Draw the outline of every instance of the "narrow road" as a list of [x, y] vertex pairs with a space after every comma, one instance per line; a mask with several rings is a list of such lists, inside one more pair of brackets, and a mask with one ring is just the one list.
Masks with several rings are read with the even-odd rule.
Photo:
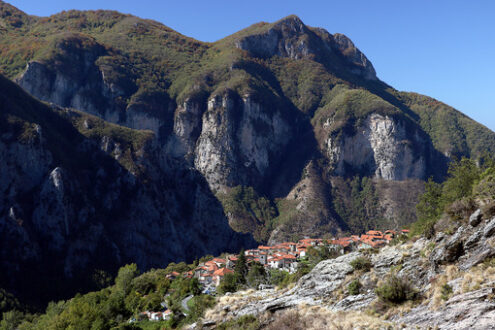
[[181, 305], [185, 315], [187, 315], [189, 312], [189, 308], [187, 304], [189, 301], [189, 300], [193, 298], [193, 295], [189, 295], [181, 301]]

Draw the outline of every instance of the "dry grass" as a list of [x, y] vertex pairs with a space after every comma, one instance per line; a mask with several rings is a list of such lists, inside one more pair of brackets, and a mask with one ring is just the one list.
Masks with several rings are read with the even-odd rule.
[[387, 308], [385, 312], [381, 315], [382, 319], [388, 320], [394, 316], [398, 315], [402, 316], [407, 313], [410, 312], [413, 307], [417, 305], [414, 301], [407, 301], [399, 305], [391, 306], [387, 306]]
[[480, 289], [489, 283], [495, 281], [495, 267], [491, 266], [477, 265], [479, 266], [474, 267], [464, 274], [461, 286], [463, 294], [464, 293]]
[[429, 292], [429, 297], [431, 301], [431, 307], [436, 310], [446, 302], [442, 293], [442, 287], [451, 281], [456, 279], [461, 278], [460, 290], [454, 291], [453, 294], [467, 293], [468, 292], [480, 289], [489, 283], [495, 281], [495, 267], [480, 265], [472, 268], [466, 272], [462, 272], [454, 265], [450, 265], [445, 268], [444, 274], [436, 278], [436, 280], [432, 283], [432, 287]]
[[290, 329], [309, 329], [307, 330], [333, 329], [343, 330], [352, 329], [382, 329], [393, 328], [392, 324], [375, 317], [366, 314], [362, 312], [333, 312], [321, 306], [315, 306], [301, 305], [296, 308], [276, 314], [273, 322], [268, 325], [267, 329], [273, 330]]
[[463, 275], [455, 265], [450, 265], [445, 268], [444, 273], [437, 278], [432, 284], [432, 287], [429, 292], [429, 296], [431, 303], [431, 307], [435, 310], [442, 306], [446, 302], [442, 297], [442, 287], [449, 282], [462, 276]]

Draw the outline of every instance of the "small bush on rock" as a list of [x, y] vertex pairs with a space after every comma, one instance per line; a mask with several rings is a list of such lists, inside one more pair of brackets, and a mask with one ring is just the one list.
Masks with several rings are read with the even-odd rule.
[[435, 227], [435, 223], [433, 222], [429, 222], [425, 227], [424, 234], [425, 238], [430, 239], [431, 239], [435, 236], [436, 232]]
[[417, 293], [416, 292], [405, 279], [392, 275], [385, 283], [375, 289], [375, 292], [380, 299], [385, 302], [395, 304], [400, 304], [408, 300], [411, 300], [415, 298]]
[[441, 288], [441, 298], [444, 300], [448, 300], [453, 291], [453, 289], [449, 284], [445, 283]]
[[362, 287], [362, 285], [359, 281], [358, 279], [354, 279], [348, 286], [348, 293], [351, 295], [357, 295], [359, 294]]
[[368, 258], [362, 257], [358, 257], [350, 262], [350, 264], [353, 268], [355, 270], [362, 270], [366, 272], [370, 270], [372, 266], [371, 262]]

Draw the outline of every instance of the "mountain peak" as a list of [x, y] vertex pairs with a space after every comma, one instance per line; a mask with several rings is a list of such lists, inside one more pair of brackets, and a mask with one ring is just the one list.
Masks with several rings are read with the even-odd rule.
[[240, 49], [248, 51], [251, 56], [266, 58], [274, 56], [287, 57], [296, 60], [306, 58], [310, 58], [319, 62], [329, 63], [339, 71], [341, 66], [347, 67], [352, 74], [360, 76], [368, 80], [377, 80], [376, 73], [371, 63], [367, 58], [354, 44], [349, 38], [342, 34], [338, 33], [334, 35], [322, 28], [314, 28], [306, 26], [298, 16], [291, 15], [270, 24], [256, 25], [256, 29], [251, 28], [244, 31], [243, 36], [235, 42], [235, 46]]
[[343, 55], [346, 57], [347, 61], [356, 66], [355, 73], [359, 73], [365, 78], [369, 80], [377, 80], [376, 72], [372, 64], [368, 59], [354, 44], [351, 39], [344, 35], [345, 34], [335, 33], [333, 37], [335, 44]]
[[300, 27], [305, 25], [304, 24], [302, 20], [296, 15], [293, 14], [285, 17], [279, 20], [274, 23], [274, 26], [279, 26], [283, 25], [288, 26], [296, 26]]

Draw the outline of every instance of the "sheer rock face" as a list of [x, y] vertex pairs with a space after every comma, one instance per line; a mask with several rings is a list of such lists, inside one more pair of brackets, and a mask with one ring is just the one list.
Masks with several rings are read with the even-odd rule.
[[210, 186], [215, 191], [223, 191], [227, 188], [240, 184], [248, 186], [259, 186], [269, 173], [273, 158], [277, 158], [292, 138], [290, 125], [276, 109], [269, 111], [262, 105], [255, 101], [248, 95], [242, 98], [229, 94], [215, 96], [209, 99], [207, 110], [202, 117], [202, 130], [197, 143], [195, 163], [196, 168], [204, 175]]
[[350, 70], [354, 73], [362, 76], [366, 79], [371, 80], [377, 80], [376, 72], [371, 62], [367, 58], [354, 44], [349, 38], [342, 34], [337, 33], [332, 36], [336, 46], [339, 50], [345, 57], [347, 61], [355, 66]]
[[374, 113], [367, 117], [363, 124], [357, 128], [355, 134], [338, 139], [329, 136], [327, 143], [327, 154], [333, 164], [336, 175], [345, 175], [351, 170], [387, 180], [403, 180], [413, 178], [424, 179], [427, 173], [426, 167], [429, 156], [428, 143], [418, 132], [407, 132], [403, 124], [393, 118]]
[[[77, 270], [81, 271], [98, 261], [115, 265], [125, 262], [135, 262], [143, 269], [162, 266], [171, 261], [189, 259], [209, 253], [218, 254], [226, 250], [235, 250], [252, 241], [237, 234], [230, 229], [221, 207], [195, 170], [161, 169], [153, 158], [146, 161], [148, 175], [159, 177], [156, 183], [144, 185], [134, 176], [117, 165], [99, 168], [97, 172], [89, 175], [72, 168], [68, 170], [60, 167], [52, 168], [53, 164], [50, 157], [38, 151], [32, 159], [38, 164], [36, 170], [23, 173], [13, 169], [9, 158], [1, 158], [0, 167], [7, 171], [1, 173], [17, 173], [2, 181], [2, 188], [8, 192], [0, 205], [0, 232], [19, 241], [11, 246], [20, 248], [18, 255], [14, 250], [10, 252], [18, 258], [17, 263], [25, 259], [43, 260], [44, 255], [56, 255], [66, 277], [71, 278]], [[114, 141], [106, 141], [102, 148], [115, 157]], [[34, 201], [24, 205], [21, 199], [27, 195]], [[2, 251], [8, 251], [8, 241], [2, 241]], [[10, 143], [9, 150], [24, 149], [24, 144], [16, 148]], [[11, 258], [2, 258], [2, 263]], [[23, 158], [14, 154], [17, 160]], [[49, 264], [54, 260], [44, 260]], [[14, 266], [8, 270], [16, 271]]]
[[173, 130], [173, 134], [167, 143], [167, 152], [176, 158], [184, 158], [189, 163], [193, 163], [195, 155], [196, 142], [202, 130], [202, 116], [206, 107], [206, 106], [199, 101], [190, 99], [187, 99], [183, 104], [178, 106], [176, 110]]
[[[130, 72], [124, 71], [115, 63], [115, 67], [101, 62], [109, 53], [104, 47], [89, 37], [76, 34], [66, 36], [57, 42], [56, 47], [60, 54], [54, 59], [28, 62], [24, 72], [15, 81], [28, 92], [41, 100], [53, 103], [60, 106], [74, 108], [100, 117], [107, 121], [136, 129], [153, 130], [158, 137], [162, 132], [162, 127], [166, 125], [166, 120], [170, 118], [174, 107], [165, 91], [160, 94], [149, 92], [133, 95], [137, 89]], [[127, 105], [122, 101], [133, 96], [132, 102]]]

